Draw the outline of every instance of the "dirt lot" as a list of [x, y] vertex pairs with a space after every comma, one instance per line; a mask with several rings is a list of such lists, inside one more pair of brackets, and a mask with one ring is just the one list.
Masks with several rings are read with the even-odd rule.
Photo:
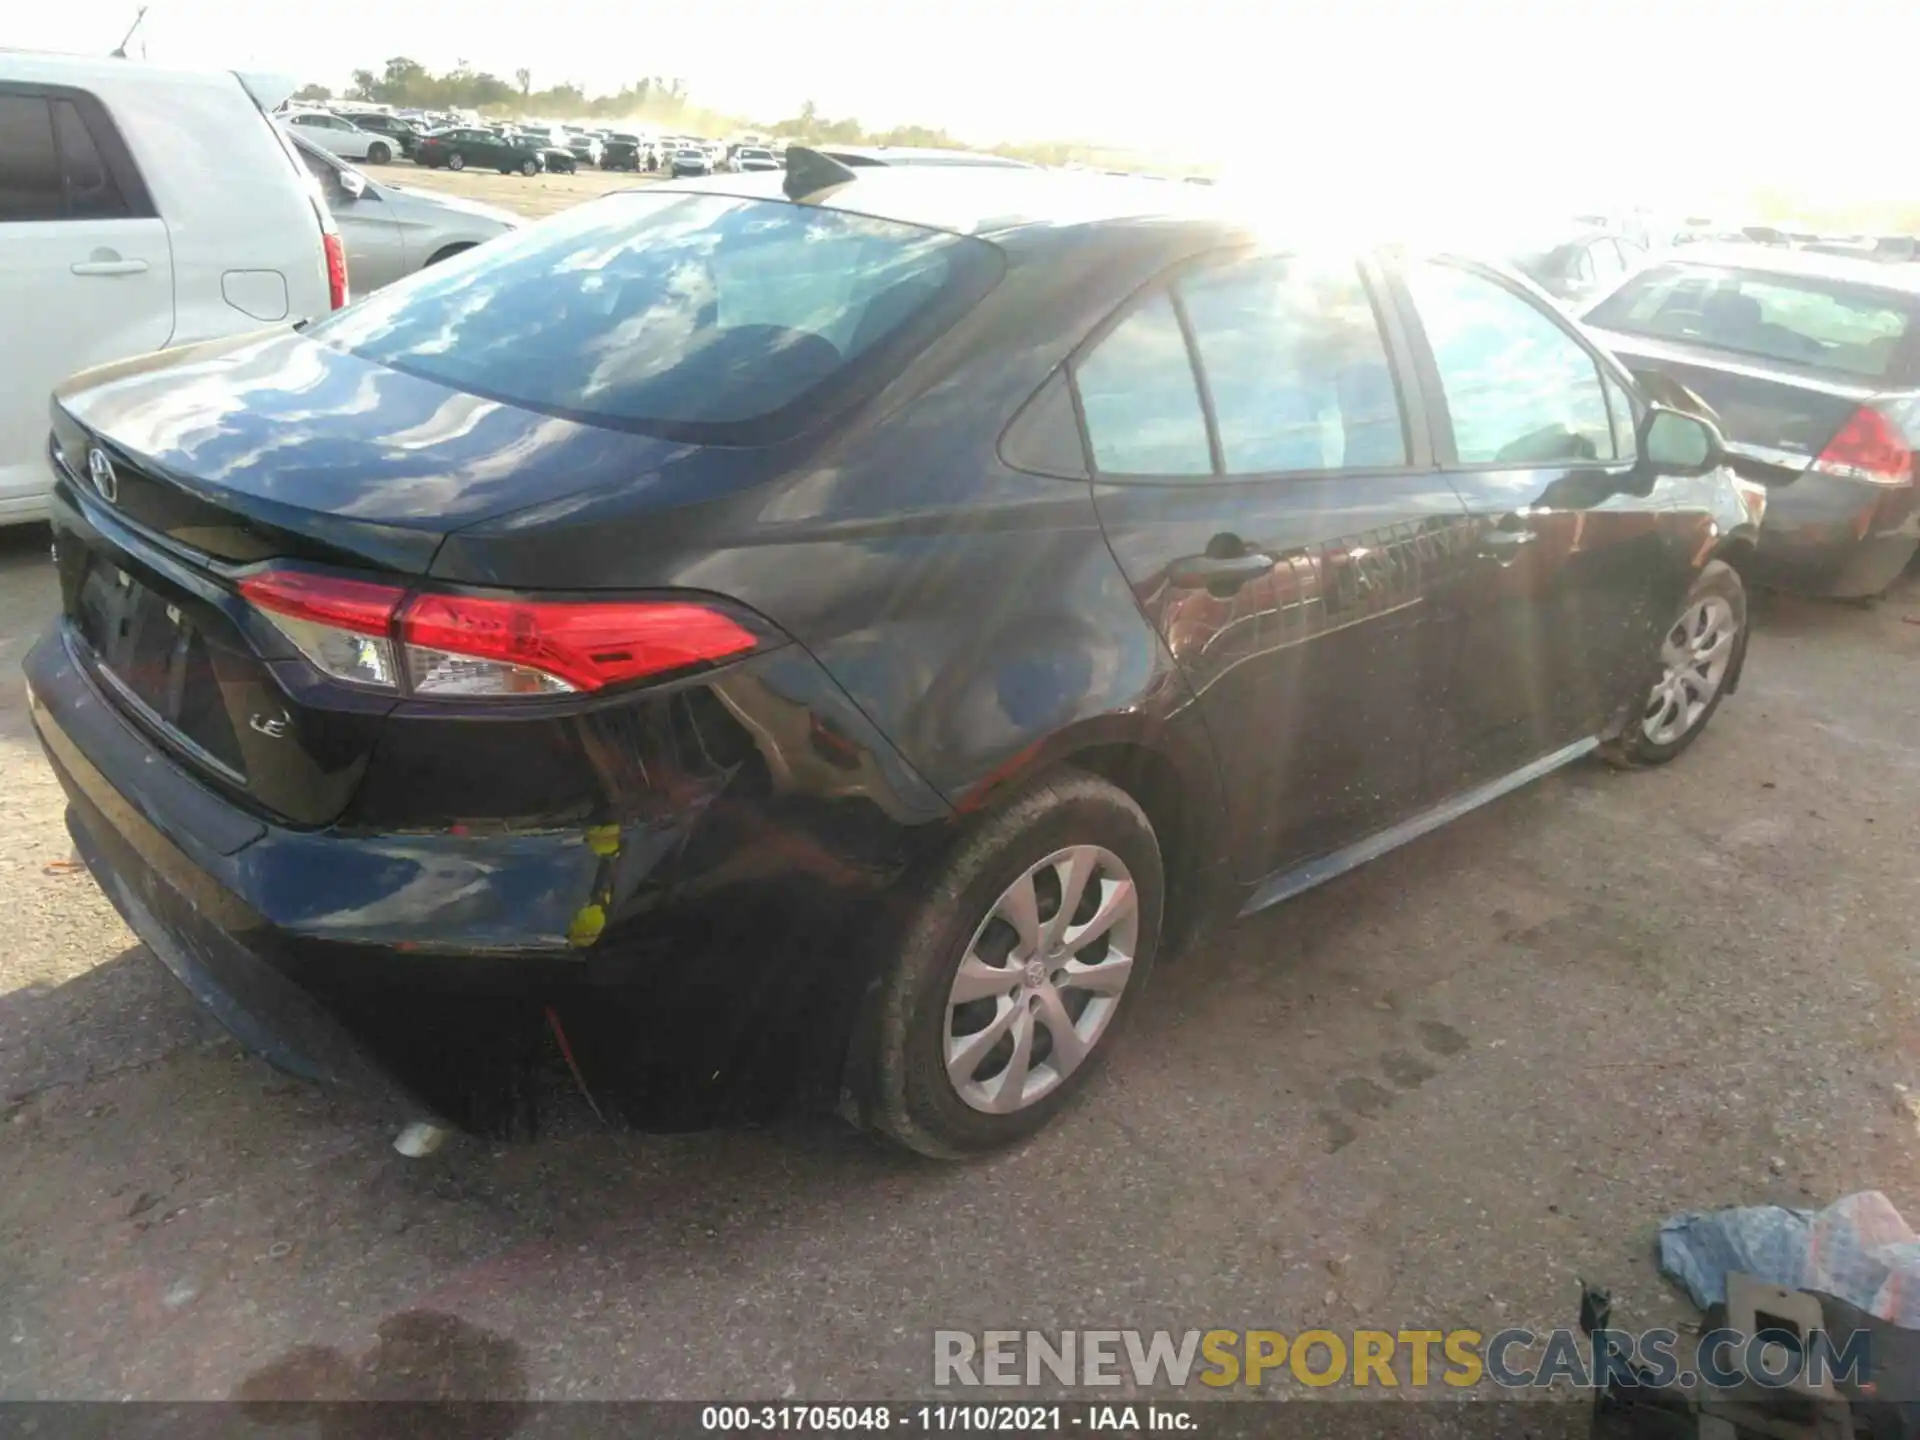
[[1575, 768], [1249, 924], [1162, 976], [1129, 1044], [1090, 1102], [1017, 1154], [954, 1169], [897, 1159], [826, 1121], [662, 1138], [571, 1124], [531, 1145], [456, 1144], [425, 1163], [400, 1160], [370, 1115], [281, 1079], [216, 1035], [67, 859], [58, 794], [33, 745], [14, 667], [56, 604], [43, 530], [0, 534], [0, 831], [0, 1098], [1, 1396], [178, 1397], [300, 1393], [385, 1346], [411, 1350], [422, 1385], [549, 1397], [888, 1396], [927, 1388], [934, 1326], [1553, 1325], [1572, 1321], [1577, 1274], [1616, 1285], [1622, 1316], [1648, 1324], [1683, 1314], [1653, 1272], [1648, 1243], [1660, 1219], [1679, 1209], [1743, 1202], [1817, 1203], [1870, 1186], [1920, 1212], [1909, 1086], [1916, 1074], [1914, 847], [1920, 836], [1920, 585], [1870, 611], [1781, 600], [1765, 604], [1745, 686], [1683, 763], [1662, 774]]
[[538, 219], [610, 191], [655, 183], [646, 173], [606, 172], [584, 166], [573, 174], [543, 174], [532, 177], [465, 170], [461, 172], [427, 169], [403, 162], [366, 169], [375, 180], [452, 194], [493, 204]]
[[[1250, 923], [1160, 976], [1124, 1051], [1087, 1103], [1019, 1152], [965, 1167], [937, 1168], [894, 1156], [826, 1121], [673, 1136], [605, 1132], [577, 1107], [532, 1145], [458, 1142], [427, 1162], [401, 1160], [371, 1114], [278, 1077], [216, 1033], [68, 860], [59, 793], [32, 740], [18, 662], [57, 605], [44, 528], [0, 530], [0, 1292], [0, 1398], [343, 1394], [385, 1362], [412, 1393], [549, 1397], [883, 1397], [927, 1390], [934, 1327], [1549, 1327], [1573, 1322], [1577, 1275], [1613, 1285], [1624, 1324], [1670, 1323], [1688, 1314], [1653, 1272], [1650, 1237], [1674, 1211], [1739, 1203], [1815, 1204], [1871, 1187], [1920, 1216], [1920, 1162], [1907, 1086], [1920, 1085], [1914, 863], [1920, 820], [1920, 582], [1869, 610], [1767, 598], [1744, 684], [1697, 747], [1670, 771], [1627, 775], [1578, 766]], [[610, 187], [611, 177], [401, 176], [537, 210]]]

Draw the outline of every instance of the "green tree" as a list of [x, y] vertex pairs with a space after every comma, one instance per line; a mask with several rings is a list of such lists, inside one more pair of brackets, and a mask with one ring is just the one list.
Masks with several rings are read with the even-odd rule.
[[292, 97], [295, 101], [324, 102], [333, 99], [333, 92], [329, 87], [319, 84], [308, 84], [295, 91]]
[[374, 88], [374, 98], [388, 104], [419, 104], [432, 79], [428, 71], [418, 62], [406, 57], [393, 57], [386, 61], [382, 78]]
[[515, 80], [523, 99], [531, 93], [531, 70], [523, 67], [515, 70]]
[[886, 145], [943, 148], [955, 148], [956, 142], [945, 130], [915, 125], [909, 125], [895, 128], [873, 136], [874, 143]]

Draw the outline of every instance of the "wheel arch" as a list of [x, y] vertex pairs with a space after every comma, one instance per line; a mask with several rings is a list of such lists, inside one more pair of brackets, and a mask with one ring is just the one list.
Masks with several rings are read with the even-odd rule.
[[1724, 689], [1727, 694], [1735, 693], [1738, 689], [1746, 660], [1751, 629], [1752, 596], [1754, 589], [1758, 552], [1754, 537], [1746, 533], [1735, 533], [1725, 537], [1709, 552], [1708, 561], [1719, 560], [1735, 572], [1748, 594], [1748, 623], [1741, 633], [1737, 651], [1730, 666]]
[[474, 248], [478, 242], [465, 240], [448, 243], [437, 250], [424, 262], [423, 268], [437, 264], [455, 255]]
[[1227, 911], [1230, 887], [1221, 884], [1226, 813], [1219, 775], [1211, 753], [1185, 741], [1172, 727], [1134, 714], [1093, 717], [1032, 744], [955, 800], [955, 809], [963, 815], [992, 805], [1052, 769], [1066, 765], [1098, 776], [1130, 796], [1145, 812], [1162, 850], [1165, 898], [1161, 947], [1162, 959], [1175, 956]]
[[1097, 775], [1132, 797], [1146, 814], [1162, 851], [1164, 890], [1161, 953], [1164, 959], [1180, 953], [1201, 927], [1207, 911], [1198, 877], [1211, 867], [1203, 862], [1208, 832], [1203, 798], [1193, 793], [1173, 761], [1162, 752], [1135, 740], [1091, 745], [1068, 756], [1064, 763]]

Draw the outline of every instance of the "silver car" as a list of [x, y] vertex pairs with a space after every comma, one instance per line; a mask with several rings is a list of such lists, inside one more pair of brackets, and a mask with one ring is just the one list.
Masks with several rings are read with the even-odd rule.
[[347, 253], [349, 283], [354, 294], [364, 294], [465, 249], [525, 225], [524, 219], [506, 210], [471, 201], [374, 181], [296, 133], [289, 135], [312, 174], [336, 222]]

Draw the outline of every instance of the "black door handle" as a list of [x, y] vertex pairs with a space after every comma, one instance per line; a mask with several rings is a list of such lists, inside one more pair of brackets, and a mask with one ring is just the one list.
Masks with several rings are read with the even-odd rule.
[[1173, 562], [1169, 570], [1169, 583], [1176, 588], [1189, 589], [1207, 588], [1215, 593], [1229, 593], [1269, 573], [1277, 563], [1273, 556], [1258, 552], [1228, 557], [1201, 555], [1185, 557]]

